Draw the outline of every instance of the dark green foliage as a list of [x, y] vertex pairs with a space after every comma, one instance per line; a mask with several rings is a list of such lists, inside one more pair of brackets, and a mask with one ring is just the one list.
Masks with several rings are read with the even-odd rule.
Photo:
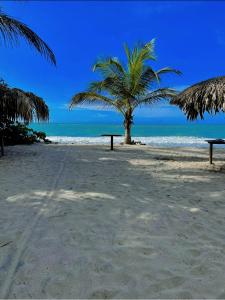
[[41, 140], [45, 141], [46, 140], [46, 136], [45, 132], [41, 132], [40, 130], [40, 132], [34, 131], [32, 132]]
[[4, 130], [4, 141], [5, 145], [27, 144], [32, 144], [34, 143], [43, 141], [44, 142], [49, 143], [50, 141], [46, 139], [46, 134], [43, 132], [37, 132], [30, 128], [25, 124], [24, 123], [8, 121]]

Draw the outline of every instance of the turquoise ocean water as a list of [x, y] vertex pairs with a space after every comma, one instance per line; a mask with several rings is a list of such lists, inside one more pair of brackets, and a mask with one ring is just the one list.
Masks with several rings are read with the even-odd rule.
[[[217, 124], [219, 125], [205, 124], [190, 124], [184, 125], [133, 125], [132, 136], [134, 140], [141, 141], [149, 145], [166, 146], [207, 146], [204, 140], [207, 138], [225, 138], [225, 125]], [[84, 124], [62, 123], [36, 123], [30, 125], [33, 129], [46, 132], [49, 139], [62, 143], [104, 144], [108, 143], [108, 138], [102, 137], [100, 136], [103, 134], [107, 133], [124, 134], [123, 125], [93, 124]], [[120, 143], [123, 138], [116, 138], [114, 142]]]

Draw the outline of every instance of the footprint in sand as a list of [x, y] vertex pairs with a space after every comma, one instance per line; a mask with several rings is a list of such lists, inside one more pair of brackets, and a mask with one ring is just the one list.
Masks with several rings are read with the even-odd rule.
[[144, 256], [148, 256], [151, 255], [155, 253], [155, 250], [151, 248], [143, 248], [142, 247], [141, 252]]
[[113, 282], [119, 286], [134, 287], [138, 284], [137, 283], [136, 279], [132, 276], [126, 273], [122, 272], [118, 272], [113, 274]]
[[181, 285], [185, 282], [185, 278], [183, 277], [178, 276], [174, 276], [172, 277], [167, 279], [161, 280], [159, 280], [159, 282], [155, 284], [151, 285], [151, 290], [154, 292], [159, 292], [163, 290], [172, 289], [177, 287]]
[[209, 273], [209, 271], [207, 267], [203, 265], [199, 265], [199, 266], [193, 268], [190, 273], [193, 275], [198, 275], [202, 276], [200, 275], [205, 275]]
[[103, 263], [97, 263], [95, 264], [93, 269], [94, 269], [95, 272], [100, 273], [109, 273], [113, 271], [113, 265], [111, 263], [107, 262]]
[[182, 291], [178, 293], [174, 298], [181, 299], [193, 299], [193, 295], [188, 291]]
[[203, 252], [197, 249], [189, 249], [186, 251], [192, 255], [192, 256], [197, 257], [201, 255], [202, 253]]
[[116, 291], [104, 290], [96, 290], [98, 291], [94, 291], [88, 298], [95, 299], [108, 299], [115, 298], [115, 296], [117, 293]]
[[122, 240], [118, 240], [117, 242], [116, 240], [116, 244], [119, 246], [122, 246], [126, 243]]

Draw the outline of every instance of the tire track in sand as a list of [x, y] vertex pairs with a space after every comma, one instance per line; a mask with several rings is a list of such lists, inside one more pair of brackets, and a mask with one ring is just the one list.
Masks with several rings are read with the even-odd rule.
[[0, 299], [4, 299], [8, 298], [13, 280], [15, 278], [13, 278], [20, 260], [33, 231], [35, 226], [39, 220], [42, 215], [44, 208], [48, 206], [49, 202], [53, 197], [55, 193], [55, 190], [57, 186], [65, 167], [65, 163], [67, 155], [68, 149], [66, 149], [63, 159], [60, 161], [60, 165], [58, 169], [58, 173], [57, 173], [53, 182], [50, 190], [46, 192], [45, 196], [42, 197], [43, 201], [42, 205], [30, 224], [27, 224], [27, 226], [23, 233], [17, 246], [17, 249], [13, 258], [10, 266], [0, 291]]

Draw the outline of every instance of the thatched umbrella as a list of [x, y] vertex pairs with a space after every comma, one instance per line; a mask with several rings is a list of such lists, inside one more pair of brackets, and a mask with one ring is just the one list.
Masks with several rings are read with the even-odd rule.
[[198, 83], [186, 89], [171, 100], [171, 104], [174, 104], [178, 106], [182, 109], [189, 120], [195, 120], [199, 115], [202, 120], [204, 117], [204, 113], [207, 112], [211, 114], [215, 114], [221, 111], [225, 111], [225, 76], [220, 76], [222, 77], [217, 77], [206, 80]]
[[47, 105], [43, 99], [30, 92], [26, 92], [20, 89], [16, 88], [10, 88], [2, 81], [0, 81], [0, 146], [2, 155], [4, 155], [4, 148], [3, 135], [5, 124], [8, 120], [13, 121], [22, 120], [28, 123], [35, 120], [40, 121], [40, 120], [47, 121], [49, 117], [49, 110]]

